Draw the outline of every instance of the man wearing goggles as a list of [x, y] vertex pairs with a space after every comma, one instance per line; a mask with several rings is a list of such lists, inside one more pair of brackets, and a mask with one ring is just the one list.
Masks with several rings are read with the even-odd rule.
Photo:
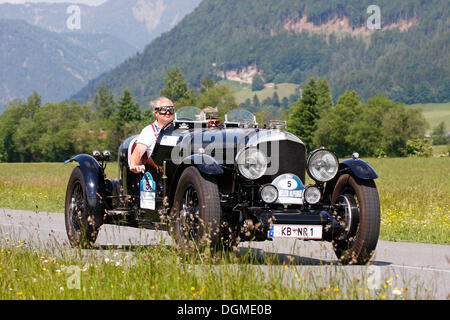
[[140, 134], [136, 141], [136, 146], [131, 154], [130, 163], [130, 170], [135, 173], [144, 172], [145, 170], [145, 165], [141, 163], [142, 156], [147, 152], [147, 157], [149, 160], [154, 147], [160, 130], [164, 125], [173, 120], [175, 110], [172, 101], [165, 97], [161, 97], [152, 103], [153, 108], [156, 119], [153, 123], [145, 127]]

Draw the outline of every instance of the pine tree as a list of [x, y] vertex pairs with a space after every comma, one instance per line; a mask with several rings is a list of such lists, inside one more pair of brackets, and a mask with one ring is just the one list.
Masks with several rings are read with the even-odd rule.
[[317, 107], [317, 85], [314, 79], [310, 78], [308, 83], [302, 91], [302, 98], [300, 99], [291, 106], [291, 114], [288, 121], [288, 130], [300, 138], [308, 147], [312, 146], [314, 132], [316, 131], [317, 125], [316, 123], [319, 118], [319, 111]]
[[141, 118], [141, 112], [139, 106], [136, 101], [133, 100], [131, 96], [130, 90], [127, 88], [125, 88], [123, 94], [118, 103], [118, 110], [117, 114], [119, 121], [124, 122], [139, 121]]
[[193, 90], [189, 90], [183, 74], [181, 70], [177, 67], [169, 70], [165, 79], [165, 87], [161, 89], [160, 94], [165, 97], [169, 99], [179, 107], [187, 105], [192, 105], [194, 101], [194, 94]]
[[264, 83], [262, 79], [259, 74], [256, 74], [253, 79], [252, 82], [252, 91], [259, 91], [264, 89]]

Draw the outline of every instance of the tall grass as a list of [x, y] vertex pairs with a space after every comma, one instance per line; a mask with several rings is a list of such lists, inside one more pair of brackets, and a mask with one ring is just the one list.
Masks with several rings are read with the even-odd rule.
[[62, 248], [37, 252], [21, 242], [13, 242], [8, 238], [0, 240], [0, 299], [119, 299], [198, 300], [202, 299], [221, 300], [336, 299], [406, 299], [417, 298], [416, 291], [389, 275], [381, 279], [378, 287], [371, 287], [371, 276], [368, 267], [356, 267], [360, 272], [355, 272], [350, 276], [337, 270], [338, 266], [332, 265], [305, 268], [288, 264], [282, 264], [274, 259], [258, 259], [252, 253], [239, 254], [229, 252], [190, 257], [183, 256], [177, 249], [164, 246], [144, 247], [135, 247], [131, 258], [126, 251], [114, 249], [101, 251], [94, 255], [81, 250], [66, 251]]

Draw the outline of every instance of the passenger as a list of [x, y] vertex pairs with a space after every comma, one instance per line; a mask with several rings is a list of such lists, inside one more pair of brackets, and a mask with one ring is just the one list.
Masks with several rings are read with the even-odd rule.
[[147, 156], [150, 161], [152, 161], [150, 157], [154, 148], [159, 132], [164, 125], [173, 120], [175, 111], [173, 102], [167, 98], [161, 97], [152, 102], [153, 112], [156, 118], [154, 122], [143, 129], [136, 141], [136, 146], [131, 155], [130, 164], [130, 170], [135, 173], [145, 172], [145, 164], [141, 163], [142, 156], [147, 152]]

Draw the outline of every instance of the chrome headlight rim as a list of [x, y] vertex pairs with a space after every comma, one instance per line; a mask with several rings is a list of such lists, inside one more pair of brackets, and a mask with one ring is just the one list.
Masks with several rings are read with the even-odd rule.
[[[235, 159], [238, 169], [239, 173], [244, 177], [249, 180], [255, 180], [260, 178], [266, 173], [268, 166], [268, 159], [263, 151], [255, 147], [249, 147], [240, 151], [237, 155]], [[247, 153], [252, 153], [251, 156], [256, 155], [256, 157], [261, 156], [258, 160], [263, 160], [262, 167], [263, 169], [256, 174], [252, 176], [250, 170], [245, 168], [246, 163], [245, 161]], [[250, 156], [246, 158], [250, 160]]]
[[[322, 183], [324, 183], [330, 181], [337, 175], [339, 167], [339, 161], [337, 155], [332, 151], [324, 147], [315, 150], [310, 153], [307, 160], [306, 165], [307, 172], [310, 177], [317, 182]], [[325, 153], [330, 155], [334, 158], [335, 162], [335, 169], [331, 175], [325, 179], [323, 179], [319, 177], [314, 176], [314, 175], [311, 169], [311, 162], [314, 156], [315, 156], [320, 153]]]
[[[258, 192], [259, 194], [260, 199], [264, 202], [268, 204], [271, 204], [277, 201], [279, 197], [279, 193], [278, 188], [274, 185], [270, 183], [266, 184], [265, 184], [260, 187]], [[267, 188], [273, 188], [275, 191], [276, 195], [272, 201], [269, 201], [265, 200], [262, 194], [262, 192]]]
[[[312, 205], [319, 203], [322, 197], [322, 193], [320, 189], [320, 188], [315, 185], [309, 185], [305, 187], [303, 195], [304, 201], [309, 204]], [[308, 201], [307, 198], [307, 193], [310, 192], [311, 192], [311, 190], [317, 191], [317, 192], [319, 196], [313, 201]]]

